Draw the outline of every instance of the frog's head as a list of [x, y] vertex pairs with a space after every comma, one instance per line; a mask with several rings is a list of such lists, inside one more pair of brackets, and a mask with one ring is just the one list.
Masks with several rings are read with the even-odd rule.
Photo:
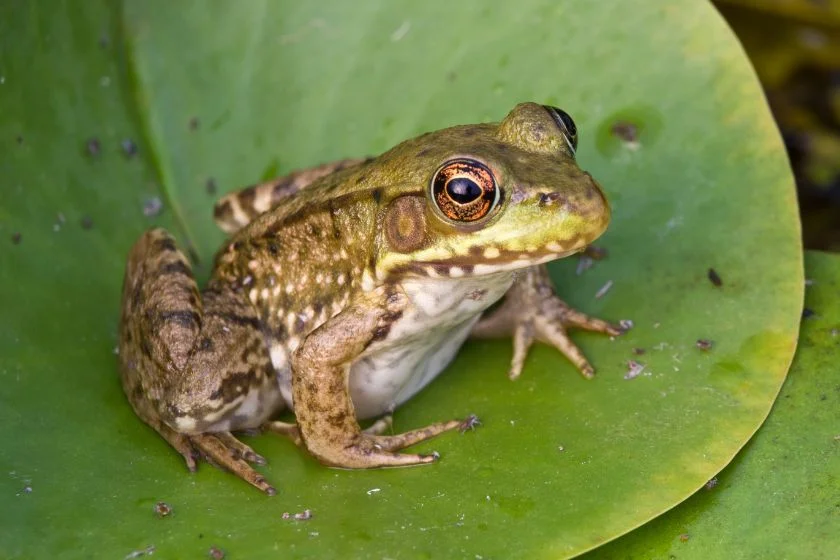
[[576, 165], [577, 130], [572, 118], [561, 109], [524, 102], [515, 107], [500, 123], [460, 126], [428, 134], [402, 144], [381, 157], [384, 184], [400, 182], [400, 186], [385, 190], [377, 274], [381, 276], [397, 271], [442, 277], [486, 274], [544, 263], [580, 251], [603, 233], [610, 219], [609, 206], [598, 183]]

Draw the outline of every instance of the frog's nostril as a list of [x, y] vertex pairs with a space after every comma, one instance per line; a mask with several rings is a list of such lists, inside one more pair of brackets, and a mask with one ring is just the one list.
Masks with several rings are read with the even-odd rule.
[[540, 207], [546, 206], [555, 205], [559, 206], [566, 202], [566, 198], [560, 193], [555, 191], [553, 192], [547, 192], [540, 193], [538, 203]]

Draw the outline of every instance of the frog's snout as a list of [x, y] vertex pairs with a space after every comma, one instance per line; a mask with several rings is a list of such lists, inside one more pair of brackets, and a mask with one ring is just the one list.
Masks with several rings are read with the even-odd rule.
[[555, 209], [559, 212], [574, 215], [595, 226], [605, 228], [609, 221], [611, 212], [609, 204], [598, 182], [587, 172], [584, 172], [578, 183], [576, 188], [571, 191], [556, 190], [539, 193], [538, 204], [542, 208]]

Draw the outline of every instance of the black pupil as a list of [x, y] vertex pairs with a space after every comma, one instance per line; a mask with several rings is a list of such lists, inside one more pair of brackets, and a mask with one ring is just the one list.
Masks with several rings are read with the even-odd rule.
[[576, 144], [577, 131], [575, 123], [569, 114], [559, 108], [550, 106], [544, 106], [558, 125], [562, 128], [565, 128], [573, 143]]
[[465, 204], [473, 201], [482, 195], [482, 189], [471, 179], [463, 177], [456, 177], [449, 181], [446, 186], [447, 192], [452, 200], [461, 204]]
[[571, 136], [576, 136], [577, 133], [576, 126], [569, 114], [563, 111], [558, 109], [558, 113], [566, 128]]

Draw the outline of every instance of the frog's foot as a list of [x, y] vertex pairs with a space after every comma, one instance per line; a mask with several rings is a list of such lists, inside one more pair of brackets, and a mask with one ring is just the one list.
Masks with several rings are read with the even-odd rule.
[[620, 327], [572, 309], [556, 295], [545, 267], [541, 265], [530, 268], [523, 272], [508, 292], [502, 304], [494, 311], [480, 320], [471, 333], [474, 337], [487, 338], [513, 334], [514, 350], [509, 375], [511, 379], [519, 378], [528, 351], [535, 339], [550, 344], [562, 352], [580, 371], [584, 377], [591, 378], [595, 373], [594, 369], [566, 332], [569, 326], [616, 336], [624, 332]]
[[[254, 452], [250, 447], [241, 442], [228, 432], [220, 432], [185, 436], [206, 461], [232, 473], [271, 496], [277, 493], [276, 489], [269, 484], [262, 475], [253, 469], [249, 463], [260, 465], [266, 465], [266, 459]], [[193, 462], [191, 470], [195, 470]]]
[[374, 443], [377, 448], [387, 451], [396, 451], [434, 437], [444, 432], [456, 429], [462, 432], [472, 428], [479, 423], [475, 415], [471, 415], [463, 420], [454, 420], [446, 422], [435, 423], [426, 427], [395, 435], [373, 435], [371, 428], [375, 427], [376, 423], [364, 432]]
[[234, 474], [271, 496], [278, 492], [257, 472], [248, 464], [266, 465], [267, 461], [249, 446], [241, 442], [229, 432], [208, 433], [189, 435], [178, 432], [162, 423], [154, 427], [184, 458], [188, 469], [192, 472], [197, 471], [197, 460], [203, 458], [208, 462]]
[[396, 453], [401, 449], [411, 446], [451, 430], [460, 429], [464, 426], [466, 420], [452, 420], [452, 421], [436, 423], [422, 428], [394, 435], [378, 435], [362, 432], [349, 440], [347, 444], [338, 449], [334, 448], [330, 450], [329, 456], [318, 455], [319, 460], [326, 465], [346, 468], [371, 468], [405, 466], [431, 463], [439, 460], [439, 454], [435, 452], [428, 454], [418, 454]]

